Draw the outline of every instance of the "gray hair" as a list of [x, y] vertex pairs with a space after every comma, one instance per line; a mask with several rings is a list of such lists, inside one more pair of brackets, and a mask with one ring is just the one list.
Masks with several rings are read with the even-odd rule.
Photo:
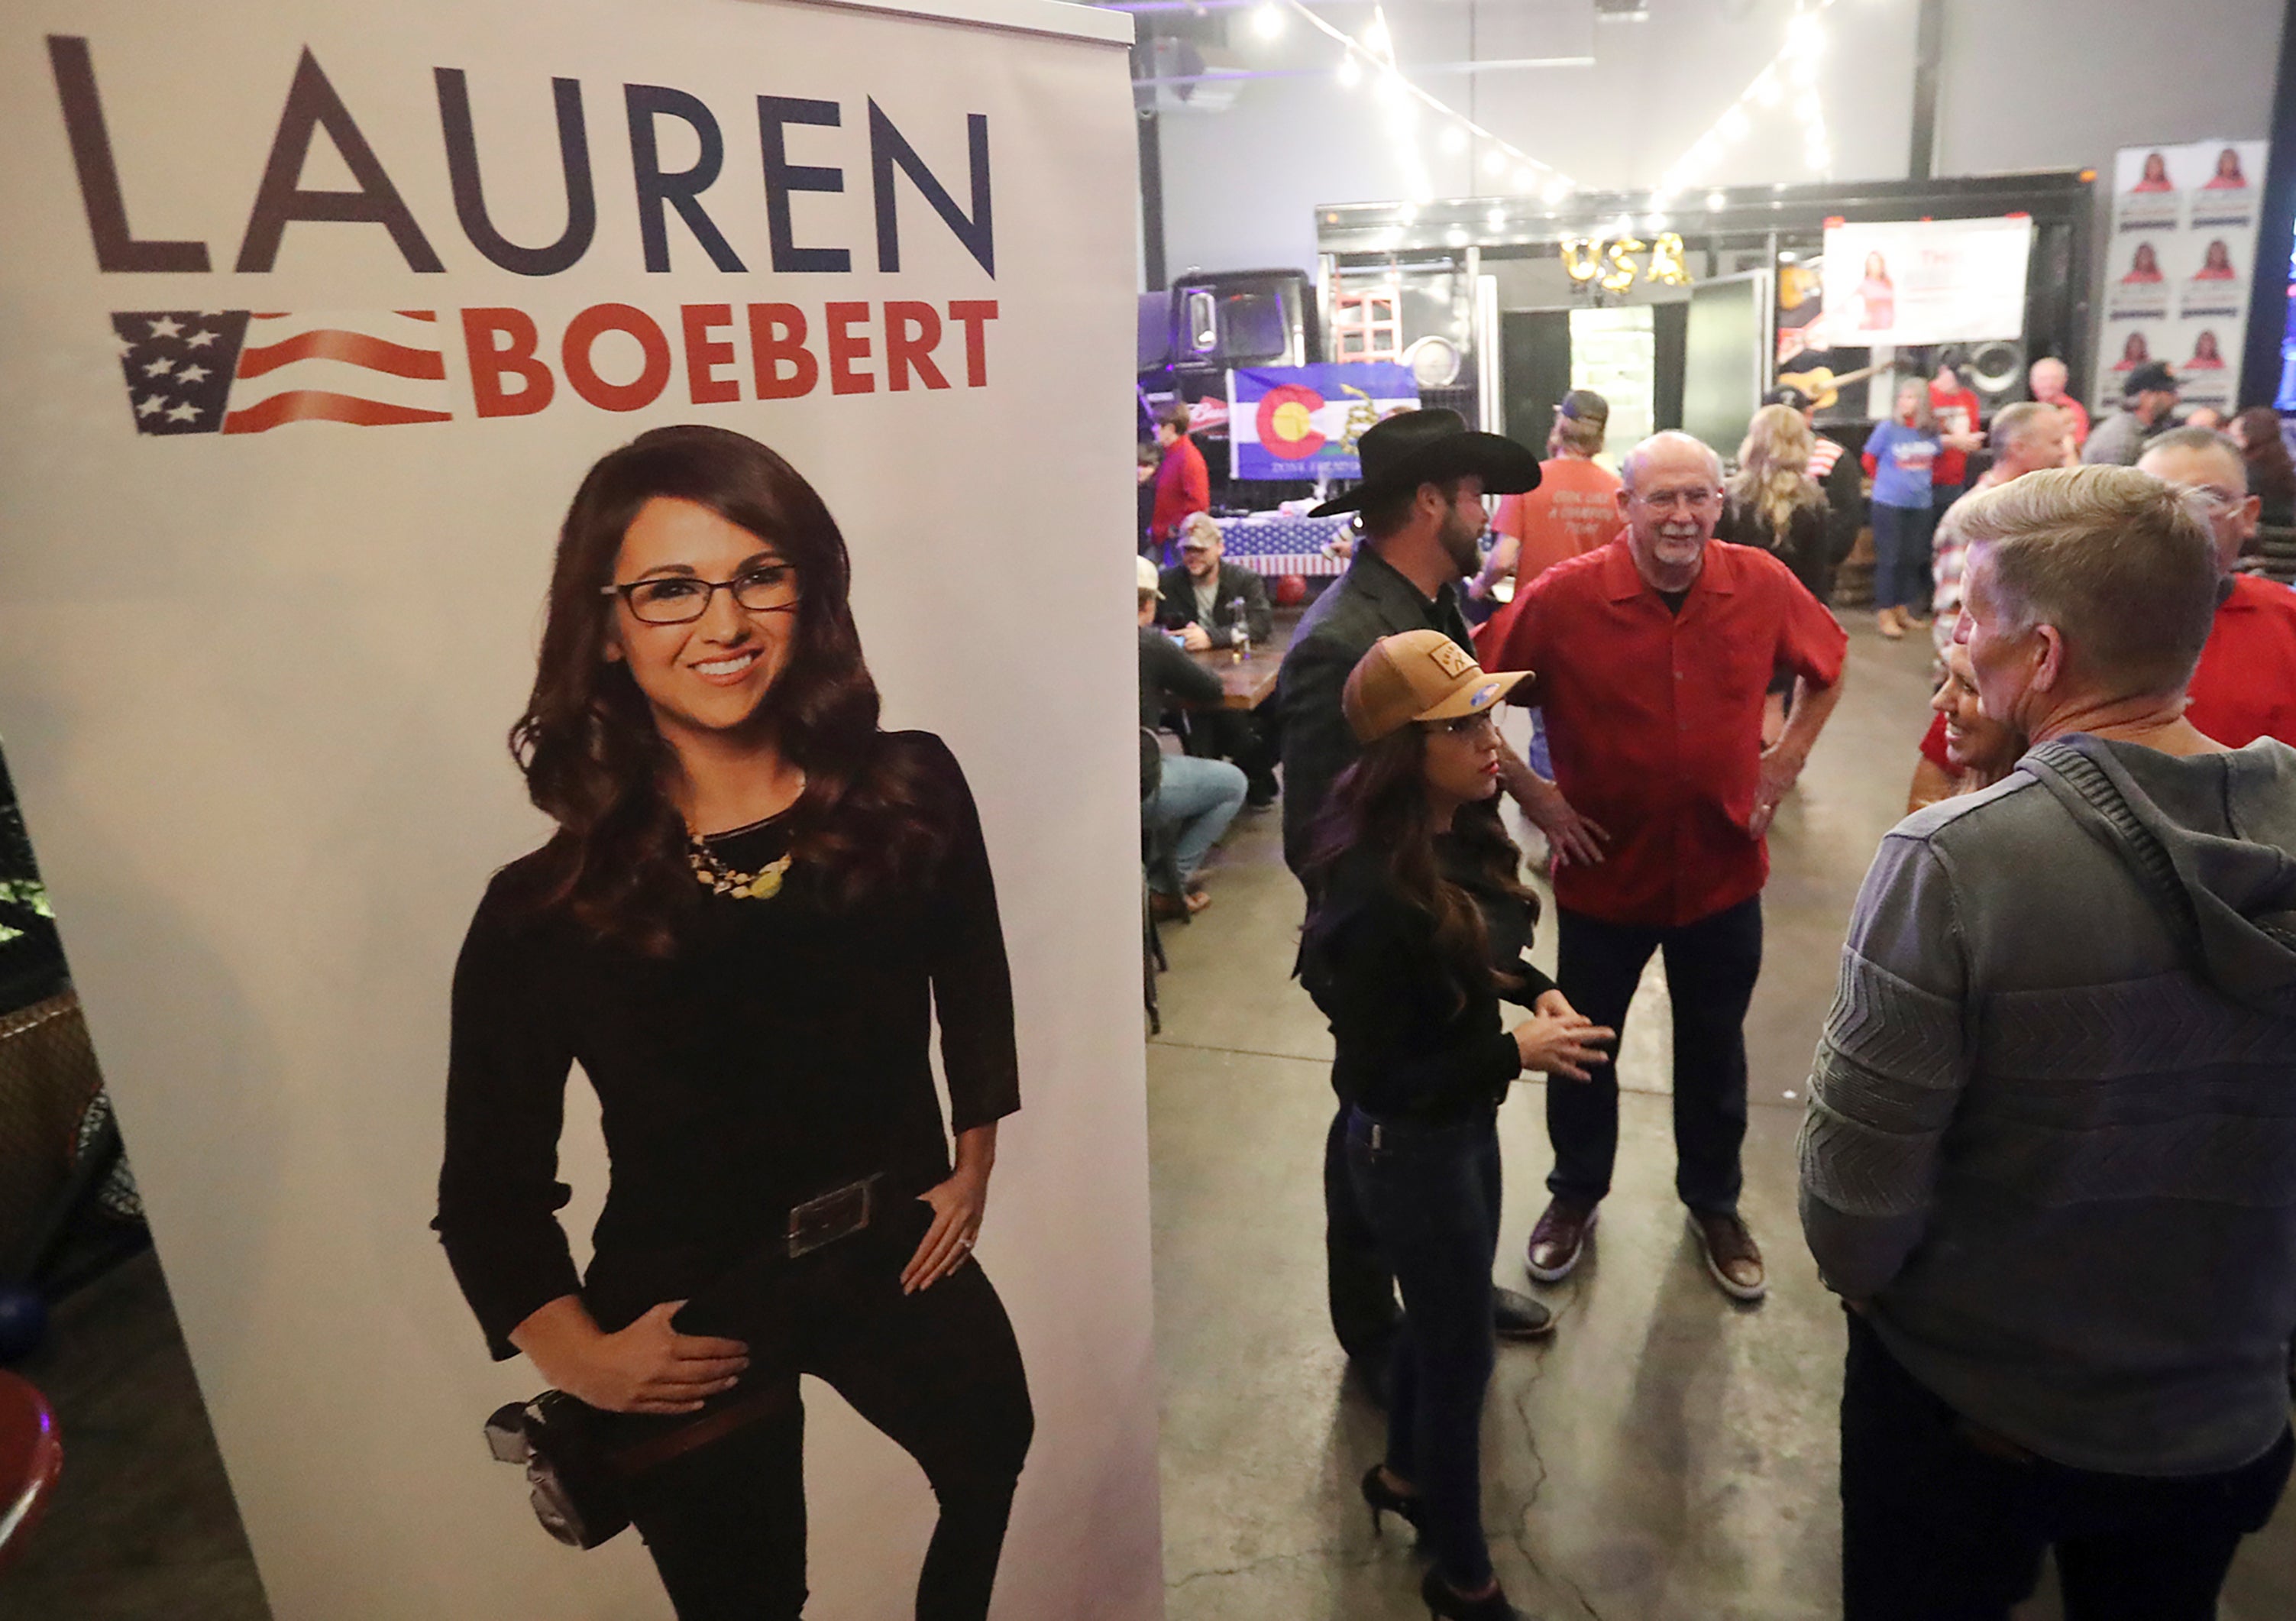
[[2020, 401], [2005, 407], [1996, 416], [1989, 432], [1989, 446], [1997, 457], [2007, 454], [2011, 447], [2028, 432], [2046, 424], [2046, 413], [2054, 413], [2057, 407], [2043, 402]]
[[1620, 473], [1622, 485], [1630, 491], [1634, 489], [1641, 463], [1650, 453], [1670, 445], [1683, 444], [1693, 447], [1704, 455], [1711, 466], [1714, 487], [1720, 489], [1724, 476], [1722, 459], [1713, 448], [1693, 436], [1677, 430], [1668, 430], [1654, 433], [1635, 446], [1621, 461]]
[[2213, 625], [2220, 572], [2210, 526], [2196, 496], [2130, 467], [2095, 465], [2038, 471], [1956, 503], [1961, 529], [1972, 548], [1987, 547], [1995, 587], [2013, 629], [2054, 625], [2067, 642], [2069, 664], [2096, 687], [2114, 697], [2179, 694], [2189, 681]]
[[2247, 463], [2240, 445], [2218, 430], [2187, 425], [2168, 430], [2145, 443], [2141, 459], [2163, 450], [2178, 450], [2195, 453], [2213, 453], [2224, 458], [2237, 476], [2244, 492], [2247, 487]]

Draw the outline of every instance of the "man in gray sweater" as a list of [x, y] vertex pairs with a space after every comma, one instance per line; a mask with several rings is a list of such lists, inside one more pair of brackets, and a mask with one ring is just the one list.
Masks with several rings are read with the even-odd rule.
[[1800, 1141], [1802, 1222], [1823, 1274], [1851, 1308], [1841, 1439], [1845, 1621], [2003, 1616], [2035, 1586], [2044, 1549], [2055, 1547], [2068, 1617], [2209, 1618], [2240, 1537], [2266, 1523], [2289, 1475], [2288, 1342], [2296, 1321], [2296, 751], [2271, 740], [2228, 752], [2184, 720], [2185, 688], [2210, 630], [2218, 589], [2206, 520], [2192, 496], [2130, 468], [2037, 472], [1965, 503], [1970, 553], [1961, 625], [1986, 713], [2034, 739], [2033, 749], [1997, 787], [1917, 811], [1888, 836], [1859, 895]]

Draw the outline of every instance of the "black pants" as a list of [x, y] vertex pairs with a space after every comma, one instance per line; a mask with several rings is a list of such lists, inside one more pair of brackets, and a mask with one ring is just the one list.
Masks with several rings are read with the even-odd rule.
[[[633, 1484], [633, 1516], [681, 1621], [799, 1621], [807, 1599], [801, 1411], [793, 1390], [800, 1372], [817, 1376], [921, 1464], [941, 1510], [918, 1581], [918, 1621], [980, 1621], [987, 1614], [1016, 1483], [1033, 1434], [1033, 1418], [1018, 1347], [998, 1296], [976, 1263], [913, 1295], [902, 1295], [898, 1275], [931, 1221], [930, 1207], [906, 1200], [870, 1229], [696, 1301], [677, 1316], [680, 1332], [728, 1336], [748, 1343], [752, 1366], [730, 1402], [766, 1381], [786, 1381], [792, 1397], [783, 1412], [660, 1466]], [[665, 1420], [626, 1419], [634, 1437]]]
[[1193, 712], [1188, 715], [1185, 751], [1193, 756], [1227, 759], [1245, 773], [1249, 790], [1256, 797], [1270, 797], [1276, 792], [1276, 751], [1264, 734], [1259, 712], [1220, 709]]
[[[1580, 1015], [1623, 1033], [1628, 1005], [1653, 950], [1663, 955], [1673, 1014], [1673, 1116], [1678, 1196], [1693, 1212], [1734, 1214], [1741, 1188], [1740, 1151], [1747, 1123], [1747, 1065], [1742, 1028], [1761, 961], [1762, 922], [1759, 896], [1693, 923], [1671, 928], [1611, 924], [1559, 907], [1557, 986]], [[1593, 1203], [1610, 1192], [1618, 1136], [1618, 1083], [1614, 1061], [1593, 1069], [1587, 1083], [1554, 1079], [1546, 1088], [1547, 1123], [1555, 1164], [1547, 1183], [1551, 1192]]]
[[2267, 1524], [2287, 1481], [2296, 1442], [2287, 1432], [2257, 1461], [2231, 1471], [2199, 1477], [2144, 1477], [2087, 1471], [2021, 1456], [1968, 1424], [1905, 1370], [1865, 1320], [1851, 1313], [1841, 1415], [1844, 1621], [2001, 1621], [2037, 1587], [2044, 1549], [2054, 1546], [2067, 1621], [2214, 1621], [2218, 1594], [2241, 1538]]
[[1502, 1210], [1501, 1162], [1493, 1110], [1482, 1110], [1468, 1120], [1443, 1123], [1375, 1120], [1351, 1110], [1345, 1150], [1358, 1203], [1401, 1289], [1406, 1312], [1392, 1362], [1386, 1466], [1419, 1488], [1427, 1539], [1444, 1578], [1458, 1590], [1474, 1592], [1489, 1582], [1492, 1573], [1481, 1518], [1479, 1428], [1495, 1351], [1489, 1288]]
[[1389, 1358], [1400, 1321], [1394, 1280], [1374, 1229], [1360, 1208], [1348, 1160], [1347, 1144], [1351, 1107], [1341, 1100], [1327, 1132], [1324, 1164], [1329, 1310], [1335, 1336], [1349, 1357], [1378, 1364]]

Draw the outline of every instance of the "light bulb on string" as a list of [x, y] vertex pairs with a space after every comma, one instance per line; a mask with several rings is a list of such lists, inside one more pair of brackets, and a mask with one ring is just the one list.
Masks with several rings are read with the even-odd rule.
[[1726, 193], [1719, 190], [1713, 190], [1707, 193], [1704, 200], [1706, 208], [1710, 211], [1718, 211], [1726, 206]]
[[1455, 155], [1465, 151], [1469, 143], [1468, 133], [1464, 127], [1455, 123], [1447, 126], [1440, 136], [1440, 144], [1443, 151]]
[[1362, 69], [1355, 53], [1351, 50], [1343, 54], [1336, 72], [1337, 82], [1344, 88], [1355, 88], [1362, 80]]
[[1391, 50], [1391, 38], [1383, 17], [1376, 17], [1360, 37], [1365, 48], [1376, 55], [1388, 55]]
[[1716, 128], [1722, 139], [1734, 142], [1742, 138], [1748, 132], [1749, 121], [1743, 110], [1733, 105], [1719, 119]]
[[1486, 173], [1496, 177], [1504, 175], [1508, 166], [1508, 159], [1505, 151], [1495, 148], [1486, 154], [1483, 166]]
[[1513, 172], [1513, 182], [1517, 190], [1529, 191], [1536, 182], [1536, 177], [1529, 168], [1519, 168]]
[[1546, 184], [1542, 192], [1542, 199], [1550, 205], [1559, 204], [1572, 190], [1568, 182], [1558, 177]]
[[1758, 104], [1765, 108], [1774, 108], [1778, 104], [1782, 93], [1774, 70], [1766, 68], [1751, 86], [1751, 95]]
[[1255, 9], [1251, 21], [1252, 31], [1262, 40], [1274, 40], [1283, 34], [1285, 25], [1284, 15], [1278, 6], [1272, 3], [1264, 3]]

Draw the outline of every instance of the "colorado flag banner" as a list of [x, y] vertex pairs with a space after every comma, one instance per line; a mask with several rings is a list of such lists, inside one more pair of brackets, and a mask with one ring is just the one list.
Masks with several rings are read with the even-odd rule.
[[1229, 434], [1232, 478], [1257, 480], [1354, 480], [1362, 476], [1355, 448], [1363, 432], [1386, 416], [1419, 407], [1417, 384], [1408, 366], [1389, 362], [1346, 362], [1293, 367], [1239, 368], [1229, 372]]

